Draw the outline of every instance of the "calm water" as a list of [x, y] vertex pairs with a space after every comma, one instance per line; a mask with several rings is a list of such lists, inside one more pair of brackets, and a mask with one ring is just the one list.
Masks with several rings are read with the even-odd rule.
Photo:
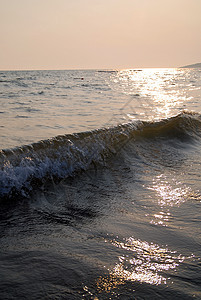
[[201, 198], [201, 69], [143, 69], [139, 70], [105, 71], [26, 71], [0, 72], [0, 140], [1, 144], [0, 159], [0, 224], [1, 228], [0, 235], [0, 299], [201, 299], [201, 239], [200, 228], [201, 214], [200, 210]]

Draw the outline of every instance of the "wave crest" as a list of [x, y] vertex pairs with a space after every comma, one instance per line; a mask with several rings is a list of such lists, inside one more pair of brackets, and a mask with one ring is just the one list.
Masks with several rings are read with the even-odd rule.
[[136, 122], [118, 125], [118, 126], [69, 135], [58, 136], [51, 139], [40, 141], [39, 142], [12, 149], [0, 150], [0, 162], [1, 166], [0, 173], [0, 198], [9, 198], [17, 194], [25, 196], [32, 190], [35, 185], [42, 181], [43, 182], [51, 178], [64, 178], [72, 175], [79, 171], [88, 169], [92, 163], [99, 163], [104, 164], [106, 159], [112, 154], [117, 153], [125, 143], [132, 139], [156, 138], [163, 137], [167, 139], [172, 138], [177, 138], [183, 141], [200, 137], [201, 129], [201, 116], [197, 114], [188, 112], [184, 112], [174, 117], [155, 122]]

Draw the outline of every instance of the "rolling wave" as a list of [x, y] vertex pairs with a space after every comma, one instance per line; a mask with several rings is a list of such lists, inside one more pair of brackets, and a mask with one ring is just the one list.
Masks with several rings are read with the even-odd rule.
[[123, 124], [113, 127], [101, 129], [69, 135], [58, 136], [51, 139], [40, 141], [39, 142], [12, 149], [5, 149], [0, 151], [0, 198], [11, 198], [16, 195], [26, 196], [38, 185], [52, 178], [56, 178], [60, 179], [74, 175], [78, 172], [86, 170], [93, 164], [101, 164], [105, 165], [111, 155], [119, 152], [124, 145], [132, 141], [163, 138], [168, 139], [177, 139], [186, 142], [199, 139], [201, 134], [201, 115], [189, 112], [184, 112], [176, 116], [158, 121], [152, 122], [139, 121], [130, 123]]

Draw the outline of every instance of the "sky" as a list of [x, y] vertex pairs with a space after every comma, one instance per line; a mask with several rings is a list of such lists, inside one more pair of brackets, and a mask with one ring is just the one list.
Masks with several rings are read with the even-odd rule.
[[176, 67], [201, 62], [201, 0], [0, 0], [0, 70], [26, 70], [83, 69], [108, 69]]

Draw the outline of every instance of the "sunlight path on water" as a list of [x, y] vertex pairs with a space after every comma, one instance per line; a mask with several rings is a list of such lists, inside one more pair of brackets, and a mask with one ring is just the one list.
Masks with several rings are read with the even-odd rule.
[[[185, 75], [188, 79], [188, 73], [181, 69], [144, 69], [140, 70], [123, 70], [116, 73], [111, 76], [111, 81], [110, 86], [120, 92], [125, 94], [130, 97], [129, 101], [123, 106], [121, 110], [125, 114], [125, 118], [133, 120], [137, 119], [156, 120], [169, 117], [178, 113], [186, 107], [187, 102], [193, 100], [193, 97], [188, 93], [190, 88], [185, 86]], [[197, 88], [190, 83], [193, 90]]]

